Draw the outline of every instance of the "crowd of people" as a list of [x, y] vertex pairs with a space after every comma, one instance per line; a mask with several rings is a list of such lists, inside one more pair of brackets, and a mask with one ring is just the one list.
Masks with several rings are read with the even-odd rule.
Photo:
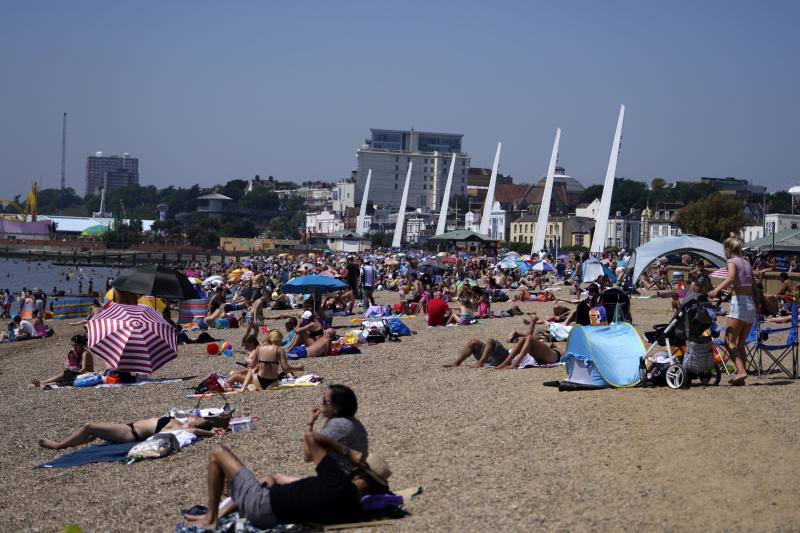
[[[186, 268], [188, 274], [202, 280], [197, 289], [207, 302], [193, 329], [203, 330], [238, 321], [245, 358], [242, 367], [226, 374], [225, 388], [252, 391], [268, 389], [304, 370], [301, 359], [328, 356], [342, 341], [334, 327], [334, 317], [356, 315], [401, 317], [422, 314], [429, 327], [469, 327], [479, 321], [507, 317], [522, 317], [525, 327], [523, 331], [510, 330], [507, 339], [470, 337], [443, 366], [454, 369], [469, 360], [473, 368], [516, 369], [559, 364], [563, 352], [549, 333], [551, 325], [596, 324], [593, 311], [600, 306], [603, 293], [617, 285], [617, 276], [625, 271], [631, 258], [625, 251], [601, 257], [602, 274], [584, 284], [585, 257], [576, 254], [533, 258], [508, 255], [503, 261], [462, 255], [426, 258], [410, 255], [275, 255]], [[389, 465], [369, 451], [367, 429], [356, 419], [357, 403], [354, 391], [343, 385], [329, 385], [318, 406], [309, 410], [303, 440], [303, 458], [315, 464], [316, 475], [302, 479], [278, 473], [258, 478], [227, 447], [215, 446], [209, 456], [208, 503], [185, 516], [186, 525], [214, 528], [221, 516], [238, 511], [259, 528], [306, 520], [321, 523], [355, 521], [363, 514], [359, 501], [363, 496], [388, 493]], [[735, 369], [729, 384], [742, 386], [747, 378], [745, 340], [759, 314], [784, 314], [797, 296], [798, 285], [785, 272], [780, 275], [780, 288], [773, 294], [765, 294], [760, 280], [768, 270], [755, 268], [742, 254], [741, 242], [734, 235], [723, 243], [727, 262], [723, 280], [713, 286], [710, 265], [687, 254], [679, 259], [686, 278], [677, 283], [668, 277], [672, 268], [668, 260], [657, 261], [635, 286], [622, 287], [629, 294], [647, 290], [655, 297], [671, 298], [675, 309], [688, 293], [698, 293], [729, 302], [725, 338]], [[114, 443], [139, 442], [161, 431], [184, 430], [199, 436], [216, 436], [226, 432], [203, 418], [162, 416], [127, 423], [87, 422], [74, 433], [60, 440], [40, 439], [42, 448], [58, 450], [83, 445], [98, 439]], [[6, 290], [2, 311], [13, 320], [16, 338], [42, 336], [47, 297], [38, 289], [22, 291], [17, 299]], [[32, 381], [34, 386], [69, 385], [80, 375], [95, 370], [86, 335], [74, 335], [64, 368], [53, 376]], [[283, 293], [282, 286], [294, 277], [316, 274], [342, 280], [347, 287], [324, 296]], [[552, 313], [542, 317], [526, 305], [531, 302], [551, 303]], [[173, 307], [167, 306], [162, 313], [186, 340], [189, 332], [172, 320]], [[136, 303], [136, 295], [115, 292], [113, 302]], [[105, 306], [96, 300], [82, 326]], [[267, 326], [269, 320], [283, 320], [285, 332]], [[387, 305], [385, 292], [379, 305], [374, 296], [377, 291], [392, 291]], [[496, 302], [509, 302], [501, 312], [492, 308]], [[318, 431], [315, 426], [320, 415], [327, 421]], [[534, 270], [532, 263], [548, 265]], [[19, 316], [29, 311], [30, 319]]]

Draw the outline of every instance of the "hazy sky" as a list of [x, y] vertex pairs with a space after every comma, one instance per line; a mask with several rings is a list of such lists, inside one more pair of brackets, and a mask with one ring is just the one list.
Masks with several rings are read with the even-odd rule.
[[129, 152], [140, 158], [141, 184], [207, 185], [257, 174], [295, 180], [344, 178], [356, 165], [354, 152], [373, 127], [464, 133], [464, 150], [471, 154], [473, 166], [490, 166], [497, 140], [504, 142], [500, 170], [527, 181], [544, 174], [556, 126], [562, 128], [560, 160], [569, 173], [588, 185], [604, 176], [619, 104], [627, 106], [618, 176], [675, 179], [734, 176], [750, 178], [775, 190], [800, 182], [800, 1], [776, 1], [394, 2], [150, 1], [0, 1], [0, 180], [16, 193], [28, 189], [31, 178], [41, 178], [43, 187], [59, 186], [62, 112], [69, 112], [67, 184], [84, 194], [85, 157], [99, 150], [109, 153]]

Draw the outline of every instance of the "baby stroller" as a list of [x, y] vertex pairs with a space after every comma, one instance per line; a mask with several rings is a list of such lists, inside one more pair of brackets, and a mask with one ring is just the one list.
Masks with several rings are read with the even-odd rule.
[[[642, 360], [642, 365], [646, 370], [647, 383], [653, 385], [663, 383], [673, 389], [688, 387], [693, 379], [699, 379], [703, 386], [718, 385], [721, 380], [722, 370], [715, 362], [712, 334], [716, 332], [715, 309], [704, 294], [690, 294], [683, 299], [680, 306], [668, 324], [654, 326], [654, 330], [644, 334], [648, 341], [652, 343]], [[666, 356], [652, 358], [659, 346], [666, 346]], [[648, 362], [651, 366], [647, 370]]]

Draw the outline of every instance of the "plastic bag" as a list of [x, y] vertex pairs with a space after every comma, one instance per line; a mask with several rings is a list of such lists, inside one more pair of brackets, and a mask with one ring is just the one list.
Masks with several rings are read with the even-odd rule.
[[180, 445], [176, 436], [171, 433], [158, 433], [135, 445], [128, 453], [128, 457], [137, 458], [159, 458], [164, 457], [172, 453], [180, 450]]

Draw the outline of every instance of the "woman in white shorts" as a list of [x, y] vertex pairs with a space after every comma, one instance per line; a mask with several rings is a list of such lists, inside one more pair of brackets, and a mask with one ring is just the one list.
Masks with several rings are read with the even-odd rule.
[[714, 289], [708, 293], [709, 298], [715, 298], [723, 289], [731, 288], [731, 304], [726, 332], [726, 343], [729, 353], [733, 358], [736, 371], [729, 381], [729, 385], [744, 385], [747, 377], [746, 366], [746, 352], [745, 348], [746, 340], [757, 315], [760, 311], [757, 298], [754, 293], [755, 285], [751, 266], [748, 260], [742, 257], [742, 241], [732, 232], [730, 236], [723, 244], [727, 262], [727, 278]]

